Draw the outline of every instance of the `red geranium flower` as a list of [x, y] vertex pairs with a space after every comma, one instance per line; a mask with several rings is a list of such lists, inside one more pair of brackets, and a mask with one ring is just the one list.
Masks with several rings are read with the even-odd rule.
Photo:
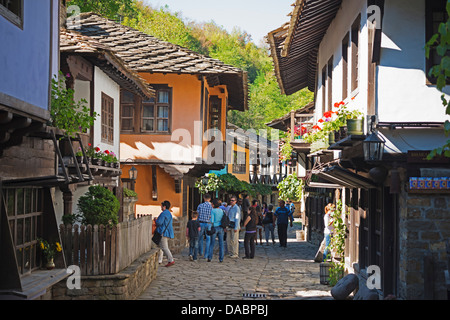
[[319, 119], [318, 121], [319, 123], [323, 123], [325, 121], [323, 119]]
[[324, 113], [324, 117], [329, 118], [332, 116], [332, 113], [329, 111]]
[[111, 153], [107, 150], [105, 150], [105, 153], [107, 154]]
[[95, 147], [95, 151], [98, 152], [100, 151], [100, 148], [99, 147]]

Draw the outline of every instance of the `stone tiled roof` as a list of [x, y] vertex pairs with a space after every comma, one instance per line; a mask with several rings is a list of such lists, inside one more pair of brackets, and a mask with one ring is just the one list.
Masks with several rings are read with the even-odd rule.
[[228, 90], [230, 94], [229, 101], [230, 105], [236, 109], [243, 110], [247, 108], [248, 90], [247, 73], [241, 69], [228, 65], [220, 61], [179, 46], [158, 39], [152, 36], [92, 13], [81, 13], [76, 31], [110, 48], [133, 70], [137, 72], [190, 74], [204, 75], [211, 85], [223, 84], [228, 86]]
[[296, 0], [292, 6], [294, 7], [290, 15], [290, 21], [279, 28], [269, 33], [267, 37], [271, 50], [271, 55], [274, 61], [275, 71], [282, 93], [289, 95], [294, 93], [306, 87], [311, 91], [315, 91], [317, 68], [318, 47], [341, 5], [342, 0]]
[[80, 55], [99, 67], [105, 72], [114, 80], [127, 90], [134, 92], [143, 96], [150, 97], [155, 95], [155, 91], [151, 86], [147, 84], [145, 80], [136, 72], [127, 67], [123, 59], [113, 52], [110, 47], [99, 42], [89, 37], [73, 31], [62, 29], [60, 32], [60, 50], [61, 54], [73, 54]]

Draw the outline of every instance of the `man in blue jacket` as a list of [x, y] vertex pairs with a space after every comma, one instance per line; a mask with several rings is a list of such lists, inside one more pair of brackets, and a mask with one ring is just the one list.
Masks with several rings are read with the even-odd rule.
[[274, 214], [277, 225], [278, 231], [278, 235], [280, 243], [280, 247], [286, 247], [287, 245], [287, 236], [288, 220], [290, 220], [290, 225], [292, 228], [293, 224], [293, 213], [285, 206], [285, 202], [284, 200], [280, 200], [279, 202], [279, 206], [276, 210]]
[[172, 220], [173, 222], [172, 215], [169, 210], [171, 205], [169, 201], [165, 200], [167, 201], [162, 202], [161, 207], [162, 212], [156, 220], [157, 231], [162, 235], [161, 241], [159, 245], [160, 249], [159, 262], [161, 265], [163, 258], [163, 254], [167, 255], [168, 263], [166, 266], [167, 267], [174, 265], [174, 260], [168, 245], [168, 240], [174, 238], [174, 234]]

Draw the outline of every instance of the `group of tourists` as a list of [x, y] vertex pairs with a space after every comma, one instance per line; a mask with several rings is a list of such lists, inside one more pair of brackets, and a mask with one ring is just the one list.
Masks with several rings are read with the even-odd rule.
[[278, 236], [281, 247], [286, 247], [287, 243], [287, 230], [290, 220], [290, 226], [293, 227], [293, 215], [295, 208], [291, 201], [286, 205], [285, 201], [279, 200], [279, 207], [273, 212], [274, 206], [263, 203], [261, 207], [256, 199], [251, 204], [247, 195], [242, 199], [235, 196], [230, 197], [229, 204], [216, 199], [212, 199], [208, 193], [203, 196], [204, 202], [197, 207], [197, 211], [193, 213], [192, 218], [187, 225], [186, 235], [189, 240], [189, 259], [196, 262], [199, 256], [206, 258], [208, 262], [212, 262], [216, 238], [218, 239], [219, 255], [219, 262], [223, 262], [226, 253], [233, 259], [239, 258], [239, 233], [241, 228], [245, 229], [244, 242], [244, 250], [245, 254], [244, 259], [254, 259], [258, 233], [260, 240], [260, 244], [263, 244], [262, 230], [265, 230], [265, 235], [266, 245], [269, 245], [269, 237], [275, 245], [275, 239], [274, 230], [276, 225], [278, 232]]
[[[244, 196], [242, 200], [234, 195], [229, 198], [229, 204], [217, 199], [213, 199], [206, 193], [203, 197], [204, 202], [199, 205], [187, 224], [186, 235], [189, 241], [189, 259], [196, 262], [199, 256], [204, 257], [208, 262], [212, 262], [216, 238], [218, 240], [219, 254], [219, 262], [223, 262], [226, 253], [233, 259], [239, 258], [239, 233], [241, 229], [245, 229], [244, 244], [245, 259], [254, 259], [258, 233], [261, 246], [263, 242], [262, 231], [265, 231], [266, 245], [269, 245], [269, 238], [275, 245], [275, 227], [277, 228], [280, 247], [287, 247], [287, 231], [288, 225], [293, 226], [293, 214], [295, 210], [294, 204], [290, 201], [286, 202], [280, 199], [279, 205], [275, 210], [273, 205], [264, 203], [260, 206], [258, 200], [249, 201], [248, 196]], [[161, 213], [155, 220], [155, 228], [154, 233], [160, 235], [160, 239], [157, 243], [160, 249], [159, 260], [160, 265], [165, 254], [168, 261], [166, 268], [175, 264], [174, 259], [168, 245], [168, 240], [174, 238], [174, 233], [172, 221], [172, 215], [170, 211], [171, 204], [167, 200], [161, 203]]]

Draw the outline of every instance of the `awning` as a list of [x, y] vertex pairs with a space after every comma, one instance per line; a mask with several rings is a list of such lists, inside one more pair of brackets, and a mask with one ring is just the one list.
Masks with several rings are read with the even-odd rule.
[[332, 183], [340, 185], [344, 187], [351, 188], [355, 188], [370, 189], [378, 187], [374, 182], [369, 179], [354, 173], [348, 170], [338, 166], [331, 166], [324, 169], [317, 173], [319, 177], [320, 177]]

